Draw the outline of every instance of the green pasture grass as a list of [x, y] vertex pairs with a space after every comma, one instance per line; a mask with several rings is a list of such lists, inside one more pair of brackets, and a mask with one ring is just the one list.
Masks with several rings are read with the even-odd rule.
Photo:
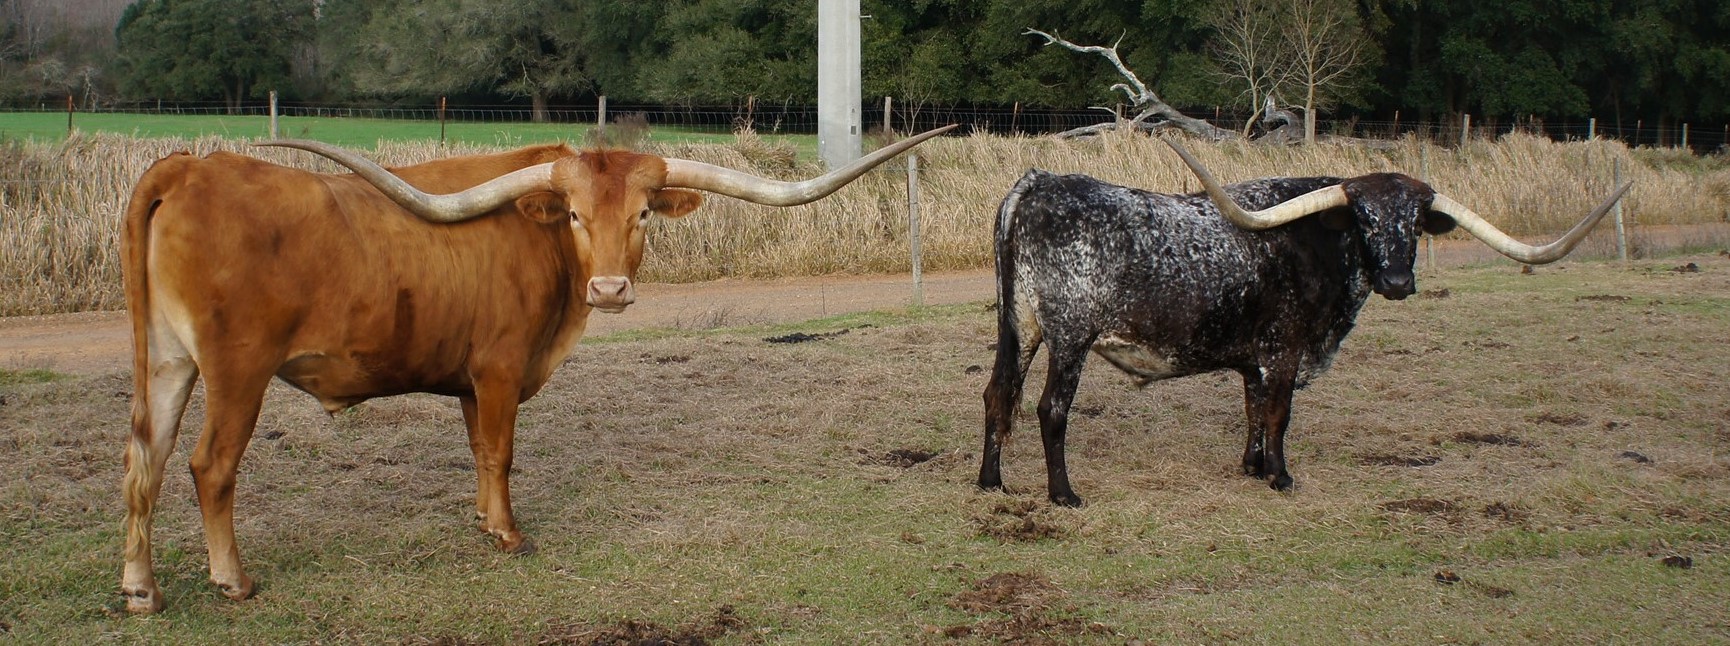
[[6, 369], [0, 368], [0, 386], [12, 386], [17, 385], [47, 383], [67, 378], [68, 376], [45, 369]]
[[[86, 133], [107, 132], [142, 138], [197, 138], [211, 136], [234, 139], [263, 139], [269, 136], [269, 116], [252, 115], [169, 115], [114, 113], [74, 113], [73, 127]], [[284, 117], [278, 119], [278, 132], [280, 137], [311, 139], [353, 148], [370, 149], [382, 142], [439, 141], [440, 125], [435, 121], [334, 117]], [[564, 142], [583, 144], [593, 124], [447, 121], [444, 136], [446, 142], [505, 147]], [[67, 121], [65, 113], [41, 112], [0, 112], [0, 138], [52, 141], [66, 138]], [[704, 144], [731, 143], [736, 139], [733, 133], [655, 126], [649, 130], [650, 142], [668, 144]], [[804, 156], [814, 155], [814, 136], [763, 134], [764, 140], [793, 142]]]

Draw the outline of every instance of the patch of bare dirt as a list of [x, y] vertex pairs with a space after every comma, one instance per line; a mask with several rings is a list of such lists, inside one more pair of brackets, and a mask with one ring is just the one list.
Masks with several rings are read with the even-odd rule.
[[672, 629], [652, 622], [625, 620], [606, 625], [583, 623], [552, 627], [535, 642], [541, 646], [703, 646], [726, 635], [746, 629], [748, 624], [737, 615], [733, 607], [729, 605], [718, 608], [712, 615], [696, 618]]
[[1373, 454], [1360, 457], [1359, 463], [1368, 466], [1385, 466], [1418, 467], [1431, 466], [1441, 462], [1441, 457], [1425, 455], [1417, 456], [1411, 456], [1384, 454]]
[[974, 520], [980, 535], [1008, 542], [1030, 542], [1046, 539], [1059, 539], [1068, 535], [1069, 530], [1055, 521], [1055, 512], [1049, 504], [1028, 500], [1020, 500], [996, 504], [989, 514], [976, 515]]
[[906, 469], [928, 462], [939, 456], [940, 452], [927, 450], [902, 448], [880, 453], [873, 453], [865, 449], [857, 449], [867, 463]]
[[[1454, 442], [1466, 444], [1524, 447], [1531, 445], [1527, 442], [1515, 436], [1495, 433], [1480, 433], [1468, 431], [1464, 431], [1453, 434], [1449, 439]], [[1441, 444], [1439, 438], [1434, 444]]]
[[1481, 511], [1483, 516], [1490, 519], [1510, 523], [1522, 523], [1530, 517], [1530, 512], [1518, 506], [1500, 502], [1496, 502], [1485, 505]]
[[1575, 413], [1555, 414], [1557, 413], [1542, 413], [1531, 418], [1534, 423], [1545, 424], [1552, 424], [1567, 427], [1575, 427], [1587, 424], [1590, 421], [1585, 416]]
[[1451, 570], [1440, 570], [1433, 575], [1436, 583], [1449, 586], [1458, 585], [1475, 591], [1486, 597], [1496, 599], [1512, 596], [1514, 592], [1509, 589], [1473, 580], [1463, 578]]
[[1042, 575], [1031, 573], [998, 573], [975, 582], [948, 602], [950, 608], [987, 617], [975, 623], [928, 629], [954, 639], [973, 637], [987, 640], [992, 643], [1030, 646], [1068, 644], [1087, 636], [1113, 635], [1115, 631], [1103, 624], [1086, 621], [1074, 616], [1074, 608], [1057, 606], [1068, 595]]
[[1398, 513], [1407, 513], [1431, 515], [1441, 515], [1451, 513], [1457, 509], [1457, 505], [1449, 501], [1424, 498], [1413, 498], [1382, 503], [1380, 507], [1385, 510]]

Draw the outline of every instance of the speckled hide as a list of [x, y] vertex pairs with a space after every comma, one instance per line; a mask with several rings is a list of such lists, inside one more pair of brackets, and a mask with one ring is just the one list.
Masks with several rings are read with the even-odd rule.
[[1001, 204], [995, 235], [998, 288], [999, 338], [993, 375], [985, 391], [986, 432], [979, 486], [1001, 489], [1000, 449], [1010, 432], [1026, 372], [1041, 343], [1048, 347], [1049, 373], [1039, 410], [1051, 501], [1065, 506], [1082, 503], [1069, 486], [1064, 457], [1067, 414], [1090, 349], [1141, 383], [1229, 369], [1243, 375], [1248, 425], [1243, 471], [1283, 491], [1291, 486], [1282, 450], [1293, 391], [1326, 371], [1372, 290], [1397, 300], [1414, 292], [1412, 267], [1420, 234], [1451, 229], [1452, 219], [1428, 210], [1434, 191], [1404, 174], [1377, 174], [1345, 179], [1326, 177], [1260, 179], [1226, 187], [1233, 200], [1246, 209], [1259, 210], [1327, 186], [1342, 185], [1352, 203], [1264, 231], [1244, 231], [1225, 219], [1205, 194], [1160, 194], [1114, 185], [1083, 175], [1055, 175], [1034, 169], [1020, 179]]

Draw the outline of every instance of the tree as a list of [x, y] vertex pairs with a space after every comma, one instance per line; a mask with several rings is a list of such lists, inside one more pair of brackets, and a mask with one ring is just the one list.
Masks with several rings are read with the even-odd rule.
[[931, 0], [924, 2], [894, 2], [882, 0], [863, 0], [860, 11], [871, 17], [861, 24], [861, 58], [864, 97], [892, 97], [915, 118], [926, 104], [954, 102], [981, 92], [976, 59], [971, 55], [983, 4], [981, 0]]
[[546, 121], [549, 98], [594, 89], [580, 40], [579, 4], [554, 0], [530, 0], [502, 3], [480, 0], [328, 0], [325, 11], [330, 18], [322, 48], [337, 61], [336, 71], [350, 91], [363, 95], [394, 97], [426, 97], [468, 93], [497, 93], [530, 99], [534, 121]]
[[177, 100], [197, 100], [221, 95], [230, 113], [236, 112], [242, 99], [261, 95], [277, 85], [287, 86], [295, 50], [311, 36], [315, 0], [141, 0], [125, 9], [117, 28], [120, 83], [123, 91]]
[[68, 95], [80, 95], [85, 106], [93, 105], [110, 90], [109, 77], [103, 69], [114, 56], [114, 25], [125, 4], [125, 0], [0, 0], [0, 98], [31, 99], [49, 97], [63, 99]]
[[1371, 57], [1367, 38], [1362, 29], [1352, 0], [1282, 0], [1285, 26], [1279, 46], [1291, 66], [1290, 82], [1304, 96], [1305, 143], [1315, 142], [1316, 110], [1356, 91], [1356, 75]]
[[1290, 65], [1283, 50], [1278, 46], [1282, 15], [1275, 3], [1252, 0], [1223, 0], [1209, 18], [1209, 23], [1218, 33], [1210, 48], [1220, 64], [1221, 74], [1231, 83], [1243, 88], [1252, 111], [1242, 125], [1241, 136], [1249, 137], [1254, 124], [1264, 111], [1264, 104], [1271, 106], [1275, 91], [1290, 82]]
[[651, 50], [636, 60], [636, 83], [645, 98], [659, 102], [727, 103], [754, 96], [760, 100], [814, 102], [817, 82], [816, 43], [817, 4], [808, 0], [697, 0], [672, 4], [662, 18]]

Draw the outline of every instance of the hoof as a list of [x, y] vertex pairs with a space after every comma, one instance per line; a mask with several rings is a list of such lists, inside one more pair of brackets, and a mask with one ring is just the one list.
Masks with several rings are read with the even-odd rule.
[[1084, 506], [1084, 501], [1078, 496], [1072, 493], [1066, 494], [1053, 494], [1049, 497], [1052, 504], [1063, 507], [1078, 508]]
[[248, 577], [243, 574], [238, 582], [230, 583], [214, 582], [224, 596], [232, 600], [239, 601], [251, 598], [255, 593], [255, 583]]
[[1283, 492], [1288, 492], [1292, 490], [1293, 484], [1293, 479], [1287, 474], [1282, 473], [1277, 476], [1273, 477], [1268, 480], [1269, 485], [1272, 489]]
[[517, 533], [513, 538], [500, 537], [495, 542], [495, 547], [502, 552], [516, 556], [527, 556], [533, 554], [538, 550], [533, 542]]
[[159, 590], [153, 589], [125, 590], [123, 589], [121, 593], [125, 601], [127, 612], [133, 614], [153, 614], [161, 611], [164, 607], [164, 601]]

